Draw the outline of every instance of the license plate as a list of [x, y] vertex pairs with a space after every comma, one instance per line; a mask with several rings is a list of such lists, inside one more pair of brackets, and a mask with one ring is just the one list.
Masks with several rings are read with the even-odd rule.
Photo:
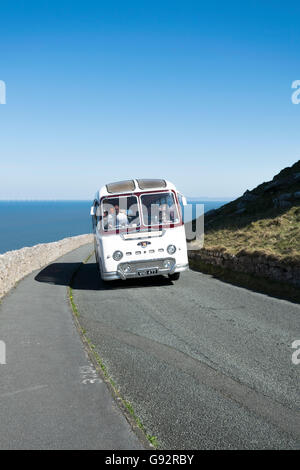
[[142, 276], [141, 277], [145, 276], [149, 276], [154, 275], [158, 273], [158, 269], [156, 268], [152, 268], [150, 269], [146, 269], [138, 270], [137, 272], [138, 276]]

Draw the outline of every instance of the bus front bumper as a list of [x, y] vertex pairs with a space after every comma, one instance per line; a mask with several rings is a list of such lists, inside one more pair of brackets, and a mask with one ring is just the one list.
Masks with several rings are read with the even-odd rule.
[[124, 280], [128, 279], [146, 277], [161, 275], [166, 275], [175, 273], [185, 271], [189, 269], [189, 265], [187, 264], [182, 265], [176, 264], [176, 260], [173, 258], [167, 258], [163, 259], [149, 260], [142, 261], [138, 261], [124, 262], [119, 264], [116, 272], [102, 272], [102, 278], [107, 281], [120, 279]]

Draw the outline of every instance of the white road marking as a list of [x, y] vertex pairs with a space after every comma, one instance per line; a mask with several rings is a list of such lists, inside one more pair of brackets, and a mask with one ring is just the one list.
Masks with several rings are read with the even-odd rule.
[[90, 384], [101, 383], [103, 382], [99, 377], [96, 370], [91, 366], [81, 366], [79, 369], [81, 377], [81, 383], [86, 384]]
[[29, 392], [38, 390], [49, 387], [47, 386], [49, 385], [39, 385], [37, 386], [31, 387], [14, 391], [12, 392], [8, 392], [0, 395], [0, 399], [4, 397], [7, 397], [15, 395], [21, 393], [25, 392]]

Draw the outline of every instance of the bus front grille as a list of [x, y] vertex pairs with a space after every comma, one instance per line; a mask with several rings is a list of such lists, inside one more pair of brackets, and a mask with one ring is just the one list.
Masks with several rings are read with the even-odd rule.
[[158, 274], [162, 274], [170, 272], [175, 266], [176, 262], [174, 258], [166, 258], [162, 259], [154, 259], [139, 261], [134, 261], [124, 262], [119, 264], [117, 270], [122, 278], [133, 277], [137, 277], [139, 272], [146, 269], [148, 270], [152, 270]]

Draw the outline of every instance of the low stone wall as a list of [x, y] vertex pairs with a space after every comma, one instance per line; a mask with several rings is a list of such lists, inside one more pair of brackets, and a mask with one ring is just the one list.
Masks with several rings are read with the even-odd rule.
[[216, 266], [238, 272], [240, 272], [273, 280], [286, 283], [295, 287], [300, 287], [300, 261], [296, 262], [291, 260], [281, 260], [273, 256], [265, 255], [261, 253], [253, 253], [241, 252], [235, 255], [230, 254], [225, 251], [213, 249], [207, 249], [203, 248], [199, 250], [189, 250], [189, 259], [193, 261], [196, 264], [198, 260], [203, 263]]
[[52, 262], [61, 256], [85, 244], [93, 242], [93, 234], [87, 234], [63, 239], [59, 241], [50, 243], [40, 244], [30, 247], [26, 247], [18, 250], [10, 251], [0, 255], [0, 298], [4, 296], [16, 283], [18, 281], [31, 272], [44, 266]]

